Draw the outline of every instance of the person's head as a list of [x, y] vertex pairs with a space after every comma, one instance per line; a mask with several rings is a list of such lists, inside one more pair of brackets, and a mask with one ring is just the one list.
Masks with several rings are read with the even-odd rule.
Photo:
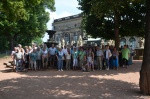
[[116, 51], [116, 47], [114, 47], [113, 50]]
[[83, 47], [80, 47], [80, 51], [83, 51]]
[[62, 51], [62, 48], [57, 49], [60, 51]]
[[22, 45], [20, 44], [17, 45], [19, 46], [17, 47], [22, 48]]
[[37, 51], [40, 51], [40, 47], [39, 48], [38, 46]]
[[54, 47], [54, 44], [52, 44], [52, 47]]
[[14, 51], [17, 51], [17, 47], [14, 47]]
[[21, 47], [20, 52], [24, 53], [24, 49], [22, 48]]
[[18, 47], [17, 50], [16, 48], [17, 52], [20, 52], [20, 49]]
[[127, 45], [124, 45], [124, 48], [127, 48]]
[[44, 48], [47, 48], [47, 46], [48, 45], [44, 44]]
[[30, 45], [29, 48], [28, 46], [29, 50], [32, 50], [32, 47]]
[[107, 45], [105, 46], [106, 50], [109, 49], [109, 46]]
[[66, 46], [64, 46], [64, 49], [66, 49]]
[[75, 51], [78, 49], [74, 48], [74, 52]]
[[92, 50], [92, 48], [89, 48], [89, 52], [93, 51]]
[[105, 49], [105, 47], [106, 46], [102, 45], [102, 49]]
[[34, 54], [36, 51], [36, 49], [33, 49]]
[[26, 51], [27, 54], [29, 51], [29, 49], [24, 50]]

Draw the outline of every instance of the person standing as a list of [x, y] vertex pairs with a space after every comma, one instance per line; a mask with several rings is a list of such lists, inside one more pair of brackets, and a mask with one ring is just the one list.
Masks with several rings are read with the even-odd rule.
[[51, 45], [53, 46], [49, 48], [49, 52], [50, 62], [50, 66], [54, 67], [55, 60], [56, 56], [56, 49], [54, 45], [54, 44]]
[[119, 66], [118, 59], [119, 53], [116, 48], [115, 46], [112, 52], [112, 57], [113, 65], [114, 69], [118, 70], [118, 64]]
[[[16, 72], [21, 71], [23, 70], [23, 64], [22, 64], [24, 59], [24, 55], [21, 53], [20, 49], [17, 48], [17, 52], [15, 53], [15, 57], [14, 57], [16, 61]], [[20, 70], [19, 69], [20, 67]]]
[[59, 47], [58, 53], [56, 55], [58, 62], [58, 71], [63, 71], [63, 60], [64, 54], [61, 47], [60, 49]]
[[25, 52], [24, 56], [25, 66], [25, 71], [28, 71], [29, 67], [29, 49], [26, 49]]
[[37, 57], [36, 49], [33, 49], [33, 50], [32, 54], [31, 52], [29, 56], [31, 67], [31, 69], [36, 71], [37, 69], [36, 63]]
[[37, 53], [37, 57], [36, 61], [37, 65], [37, 69], [40, 70], [41, 68], [41, 64], [42, 58], [41, 60], [42, 55], [42, 51], [41, 51], [40, 47], [38, 47], [36, 53]]
[[78, 52], [76, 48], [75, 47], [73, 53], [72, 51], [73, 61], [73, 70], [76, 70], [76, 68], [78, 65]]
[[88, 68], [87, 66], [87, 71], [90, 71], [92, 69], [94, 72], [94, 53], [93, 53], [91, 48], [89, 48], [89, 50], [87, 54], [87, 64]]
[[66, 58], [66, 70], [70, 70], [71, 58], [70, 48], [67, 48], [67, 50], [65, 54]]
[[102, 65], [103, 55], [103, 51], [101, 50], [99, 46], [98, 45], [96, 53], [97, 59], [98, 70], [102, 70]]
[[124, 45], [124, 47], [121, 52], [122, 52], [123, 65], [123, 67], [129, 68], [128, 67], [128, 62], [130, 55], [130, 51], [127, 47], [127, 45]]
[[14, 49], [11, 53], [11, 57], [13, 61], [13, 70], [14, 68], [14, 67], [16, 64], [15, 54], [17, 53], [17, 47], [14, 47]]
[[85, 60], [84, 59], [84, 58], [86, 54], [81, 46], [79, 54], [79, 64], [81, 69], [83, 69], [83, 64]]
[[42, 60], [43, 70], [46, 69], [47, 69], [48, 61], [48, 54], [47, 47], [44, 47], [42, 51]]
[[109, 51], [109, 46], [107, 45], [106, 44], [105, 49], [106, 49], [104, 53], [106, 64], [106, 70], [109, 70], [109, 65], [110, 67], [109, 60], [112, 55], [110, 49]]

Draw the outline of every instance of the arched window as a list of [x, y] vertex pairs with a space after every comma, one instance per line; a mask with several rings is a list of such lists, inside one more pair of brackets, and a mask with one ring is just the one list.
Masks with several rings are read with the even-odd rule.
[[60, 40], [60, 34], [56, 35], [56, 42], [59, 42]]
[[78, 37], [76, 33], [74, 33], [73, 37], [75, 42], [77, 42], [77, 39]]
[[65, 42], [69, 42], [69, 36], [66, 32], [65, 37]]
[[129, 47], [131, 47], [133, 49], [137, 48], [136, 47], [136, 39], [133, 37], [132, 36], [129, 40], [130, 44], [129, 42]]
[[120, 41], [120, 46], [124, 46], [126, 43], [126, 39], [124, 38], [123, 37]]

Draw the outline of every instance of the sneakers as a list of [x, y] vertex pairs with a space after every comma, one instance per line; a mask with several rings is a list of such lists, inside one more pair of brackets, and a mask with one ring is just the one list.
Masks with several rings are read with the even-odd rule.
[[62, 68], [61, 71], [63, 71]]

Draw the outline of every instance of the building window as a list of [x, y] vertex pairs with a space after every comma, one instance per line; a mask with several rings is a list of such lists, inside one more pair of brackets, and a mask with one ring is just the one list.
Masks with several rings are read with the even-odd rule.
[[65, 42], [68, 43], [69, 41], [69, 36], [66, 32], [65, 37]]
[[120, 46], [124, 46], [126, 43], [126, 39], [124, 38], [123, 37], [120, 41]]
[[135, 49], [136, 47], [136, 39], [133, 37], [132, 36], [129, 40], [130, 44], [129, 42], [130, 45], [129, 46], [130, 48]]
[[75, 42], [77, 42], [77, 37], [78, 37], [76, 33], [74, 33], [73, 37]]
[[60, 34], [56, 35], [56, 42], [59, 42], [60, 40]]

